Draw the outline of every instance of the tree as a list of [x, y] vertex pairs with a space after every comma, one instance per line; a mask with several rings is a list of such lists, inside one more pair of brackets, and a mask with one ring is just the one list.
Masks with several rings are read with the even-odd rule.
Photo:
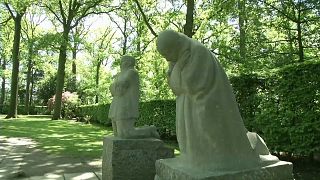
[[[9, 110], [7, 115], [6, 118], [13, 118], [17, 117], [18, 94], [19, 62], [19, 52], [20, 44], [21, 28], [21, 24], [22, 18], [25, 13], [27, 7], [27, 3], [18, 1], [19, 2], [12, 2], [16, 4], [10, 4], [6, 2], [4, 4], [9, 12], [11, 16], [14, 21], [14, 41], [12, 51], [12, 69], [11, 88], [11, 92]], [[13, 5], [17, 5], [14, 8]]]
[[[90, 0], [86, 1], [74, 0], [70, 0], [67, 2], [60, 0], [56, 2], [51, 1], [44, 5], [54, 16], [60, 23], [63, 28], [61, 45], [59, 49], [59, 57], [57, 77], [57, 81], [55, 99], [54, 111], [52, 119], [59, 119], [61, 116], [61, 103], [62, 93], [64, 85], [65, 71], [65, 67], [67, 56], [67, 47], [69, 43], [69, 34], [71, 30], [77, 26], [81, 20], [91, 14], [98, 14], [102, 12], [98, 10], [99, 6], [104, 0]], [[110, 9], [105, 12], [110, 12]]]
[[[280, 27], [287, 29], [291, 37], [294, 34], [290, 32], [295, 30], [296, 34], [294, 39], [296, 42], [298, 50], [295, 54], [298, 54], [299, 58], [298, 62], [305, 62], [305, 51], [307, 39], [306, 40], [307, 34], [310, 34], [307, 27], [308, 25], [310, 28], [310, 24], [315, 22], [319, 22], [320, 18], [318, 14], [319, 14], [319, 6], [317, 2], [312, 0], [296, 0], [298, 1], [292, 0], [276, 2], [264, 0], [265, 5], [274, 11], [282, 18], [286, 20], [287, 22], [280, 25]], [[291, 38], [287, 42], [292, 43]], [[313, 48], [319, 48], [318, 46]]]
[[36, 12], [38, 10], [36, 6], [34, 4], [30, 9], [29, 13], [26, 14], [26, 17], [24, 23], [24, 28], [22, 28], [26, 40], [28, 52], [27, 63], [26, 83], [25, 98], [24, 107], [25, 105], [25, 109], [24, 113], [29, 114], [29, 108], [31, 101], [31, 95], [32, 90], [31, 86], [32, 78], [33, 71], [32, 73], [32, 68], [34, 65], [34, 56], [35, 56], [37, 52], [36, 45], [37, 35], [36, 33], [37, 27], [46, 19], [42, 17]]
[[[7, 68], [6, 70], [7, 63], [10, 57], [10, 53], [12, 52], [11, 46], [13, 37], [11, 36], [14, 35], [10, 32], [12, 32], [14, 28], [12, 22], [10, 21], [12, 17], [8, 14], [4, 14], [5, 9], [1, 9], [1, 26], [2, 26], [0, 30], [0, 51], [1, 77], [2, 82], [1, 83], [1, 90], [0, 105], [4, 106], [6, 99], [6, 81], [8, 77]], [[3, 109], [0, 109], [1, 113]]]

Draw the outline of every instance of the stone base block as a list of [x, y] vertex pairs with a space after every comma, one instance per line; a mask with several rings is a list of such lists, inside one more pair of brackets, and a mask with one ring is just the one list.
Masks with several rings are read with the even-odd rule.
[[292, 171], [293, 167], [292, 163], [283, 161], [278, 162], [267, 166], [251, 169], [239, 171], [220, 172], [208, 171], [195, 168], [190, 168], [183, 164], [179, 163], [176, 158], [171, 158], [169, 159], [165, 159], [156, 161], [156, 173], [155, 180], [258, 180], [256, 179], [263, 180], [282, 180], [293, 179]]
[[123, 139], [112, 136], [108, 136], [104, 138], [103, 147], [103, 151], [102, 174], [102, 180], [153, 180], [155, 175], [155, 164], [156, 160], [173, 157], [173, 149], [167, 148], [161, 140], [157, 139]]

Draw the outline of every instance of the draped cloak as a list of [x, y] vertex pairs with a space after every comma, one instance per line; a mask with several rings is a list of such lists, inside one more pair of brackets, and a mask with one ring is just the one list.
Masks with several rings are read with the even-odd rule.
[[139, 76], [137, 71], [133, 69], [129, 69], [127, 70], [121, 71], [116, 77], [114, 81], [110, 86], [110, 90], [113, 96], [112, 102], [110, 106], [109, 113], [108, 117], [113, 120], [124, 120], [129, 119], [138, 118], [139, 114], [138, 108], [139, 104]]
[[214, 55], [204, 46], [195, 40], [190, 39], [186, 39], [186, 43], [185, 48], [180, 50], [180, 54], [176, 63], [173, 68], [169, 77], [169, 85], [177, 97], [176, 100], [176, 127], [177, 137], [181, 153], [180, 158], [184, 164], [189, 166], [220, 171], [223, 170], [234, 170], [247, 169], [255, 167], [259, 164], [259, 156], [254, 153], [246, 134], [247, 131], [240, 115], [233, 91], [226, 74]]

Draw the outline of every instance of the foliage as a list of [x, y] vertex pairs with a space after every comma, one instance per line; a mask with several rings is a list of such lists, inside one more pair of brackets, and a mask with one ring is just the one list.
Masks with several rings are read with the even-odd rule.
[[39, 85], [38, 96], [38, 97], [41, 101], [42, 105], [47, 105], [49, 99], [55, 94], [56, 78], [55, 76], [50, 76], [52, 77], [47, 77], [45, 81], [44, 81]]
[[[80, 103], [77, 93], [75, 92], [72, 93], [68, 91], [62, 93], [62, 112], [61, 114], [63, 118], [71, 119], [76, 117], [77, 110]], [[51, 111], [52, 111], [55, 104], [55, 94], [53, 97], [48, 100], [48, 110]]]
[[94, 122], [95, 122], [106, 125], [111, 125], [111, 123], [110, 119], [108, 119], [109, 104], [95, 104], [93, 105], [84, 105], [79, 107], [79, 113], [77, 116], [77, 118], [81, 121], [88, 121], [87, 118], [89, 118], [89, 121]]
[[153, 100], [155, 101], [144, 102], [140, 103], [140, 109], [139, 107], [140, 116], [136, 123], [137, 126], [150, 125], [154, 125], [156, 126], [161, 137], [168, 139], [175, 137], [175, 101], [171, 100]]
[[[47, 106], [31, 106], [29, 110], [29, 114], [32, 115], [41, 115], [46, 114], [48, 110], [47, 111]], [[7, 104], [3, 104], [5, 105], [0, 105], [0, 110], [1, 108], [0, 114], [7, 114], [9, 109], [9, 105]], [[19, 105], [17, 109], [19, 115], [20, 114], [26, 114], [25, 110], [25, 106], [23, 105]]]
[[230, 81], [232, 85], [239, 107], [239, 109], [243, 118], [244, 123], [246, 124], [246, 128], [250, 131], [256, 131], [255, 126], [256, 128], [256, 123], [255, 119], [257, 114], [260, 110], [260, 104], [262, 99], [261, 95], [261, 91], [265, 88], [265, 77], [255, 74], [242, 74], [238, 76], [234, 76], [230, 77]]
[[320, 129], [320, 124], [319, 120], [320, 114], [320, 80], [318, 74], [320, 67], [320, 61], [312, 61], [310, 62], [290, 65], [280, 69], [272, 76], [268, 79], [265, 92], [262, 95], [262, 101], [260, 105], [261, 112], [256, 116], [257, 126], [262, 133], [270, 147], [276, 151], [283, 151], [296, 154], [297, 155], [310, 155], [314, 152], [320, 152], [320, 134], [318, 133]]

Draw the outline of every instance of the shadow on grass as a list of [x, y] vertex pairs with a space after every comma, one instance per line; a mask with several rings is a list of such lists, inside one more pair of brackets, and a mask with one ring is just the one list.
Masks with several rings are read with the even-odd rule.
[[100, 158], [102, 154], [102, 149], [103, 137], [112, 133], [112, 128], [108, 127], [104, 127], [96, 125], [86, 124], [78, 122], [66, 120], [52, 120], [48, 117], [40, 116], [41, 117], [33, 116], [22, 116], [16, 119], [4, 119], [3, 120], [4, 116], [0, 116], [0, 130], [2, 136], [13, 137], [25, 137], [30, 138], [37, 142], [39, 147], [47, 151], [47, 152], [78, 157], [85, 157]]

